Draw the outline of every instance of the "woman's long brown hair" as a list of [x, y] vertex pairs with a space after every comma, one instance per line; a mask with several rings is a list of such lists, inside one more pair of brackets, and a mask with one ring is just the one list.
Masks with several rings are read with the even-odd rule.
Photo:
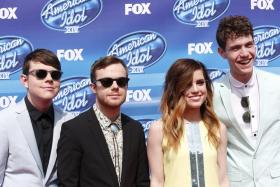
[[206, 100], [200, 109], [201, 117], [208, 131], [208, 139], [211, 144], [218, 148], [220, 142], [219, 137], [219, 121], [213, 109], [213, 97], [212, 84], [211, 80], [208, 75], [207, 71], [205, 67], [202, 63], [192, 59], [178, 59], [169, 69], [166, 75], [163, 94], [161, 101], [161, 108], [163, 124], [163, 133], [167, 140], [167, 147], [177, 150], [181, 138], [183, 134], [184, 118], [183, 118], [186, 106], [186, 102], [184, 98], [184, 93], [187, 88], [187, 85], [191, 84], [193, 77], [194, 71], [198, 70], [202, 70], [204, 77], [206, 82], [207, 94]]

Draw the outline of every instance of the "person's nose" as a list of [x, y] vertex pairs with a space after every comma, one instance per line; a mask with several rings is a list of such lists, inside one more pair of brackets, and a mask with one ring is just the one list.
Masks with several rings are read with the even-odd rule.
[[47, 76], [46, 76], [45, 80], [53, 80], [50, 72], [47, 72]]
[[197, 92], [198, 90], [198, 88], [196, 84], [193, 84], [192, 86], [192, 90], [191, 88], [192, 92]]
[[112, 84], [112, 88], [118, 88], [119, 87], [115, 79]]
[[240, 52], [240, 56], [243, 57], [247, 57], [249, 54], [249, 52], [247, 48], [246, 47], [242, 47]]

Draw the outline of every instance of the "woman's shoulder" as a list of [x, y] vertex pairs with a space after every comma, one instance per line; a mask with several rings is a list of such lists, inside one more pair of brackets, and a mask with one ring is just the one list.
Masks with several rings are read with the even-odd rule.
[[158, 119], [151, 123], [148, 134], [148, 139], [151, 138], [149, 139], [153, 139], [157, 141], [162, 141], [163, 135], [163, 121], [160, 119]]
[[227, 131], [226, 125], [220, 121], [219, 120], [220, 126], [219, 127], [221, 135], [223, 133], [224, 133], [228, 132]]
[[163, 121], [160, 119], [153, 121], [150, 126], [149, 131], [149, 132], [153, 132], [157, 133], [162, 131], [163, 127]]
[[219, 128], [221, 140], [222, 141], [224, 142], [227, 141], [227, 129], [225, 124], [224, 124], [220, 121], [219, 120], [220, 124]]

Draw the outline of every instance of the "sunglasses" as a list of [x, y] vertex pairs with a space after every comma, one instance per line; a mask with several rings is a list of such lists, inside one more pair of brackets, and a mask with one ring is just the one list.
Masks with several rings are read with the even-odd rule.
[[127, 86], [129, 79], [130, 78], [125, 77], [121, 77], [116, 79], [108, 78], [104, 78], [96, 80], [94, 82], [95, 84], [98, 80], [101, 83], [104, 88], [108, 88], [108, 87], [112, 86], [113, 82], [116, 81], [116, 82], [119, 87], [123, 87]]
[[[242, 97], [241, 100], [241, 106], [244, 108], [249, 109], [249, 98], [248, 96], [246, 97]], [[251, 121], [251, 116], [250, 111], [246, 111], [242, 116], [243, 121], [246, 123], [250, 123]]]
[[47, 77], [47, 75], [49, 72], [53, 80], [60, 80], [61, 77], [63, 72], [56, 70], [52, 70], [50, 71], [42, 69], [37, 69], [39, 70], [33, 70], [28, 73], [29, 74], [30, 74], [34, 75], [37, 79], [41, 80]]

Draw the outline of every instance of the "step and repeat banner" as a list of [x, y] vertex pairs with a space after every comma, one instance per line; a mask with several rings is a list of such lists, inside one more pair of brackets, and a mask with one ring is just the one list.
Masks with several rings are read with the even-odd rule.
[[128, 66], [130, 79], [126, 101], [122, 108], [123, 112], [140, 121], [146, 132], [152, 121], [160, 117], [159, 103], [162, 93], [162, 87], [165, 74], [170, 65], [178, 58], [193, 58], [203, 62], [207, 66], [210, 76], [214, 80], [220, 77], [228, 71], [228, 64], [217, 54], [217, 44], [215, 40], [215, 33], [219, 20], [226, 15], [244, 15], [249, 17], [254, 26], [254, 39], [257, 46], [257, 55], [256, 66], [273, 73], [280, 74], [280, 1], [274, 0], [49, 0], [0, 0], [0, 110], [6, 109], [10, 105], [19, 101], [25, 96], [26, 90], [19, 82], [24, 56], [36, 48], [47, 48], [56, 53], [62, 64], [63, 75], [61, 83], [61, 90], [54, 100], [55, 104], [65, 111], [78, 114], [90, 108], [95, 103], [95, 96], [89, 88], [89, 74], [91, 64], [98, 58], [108, 55], [115, 55], [124, 60]]

